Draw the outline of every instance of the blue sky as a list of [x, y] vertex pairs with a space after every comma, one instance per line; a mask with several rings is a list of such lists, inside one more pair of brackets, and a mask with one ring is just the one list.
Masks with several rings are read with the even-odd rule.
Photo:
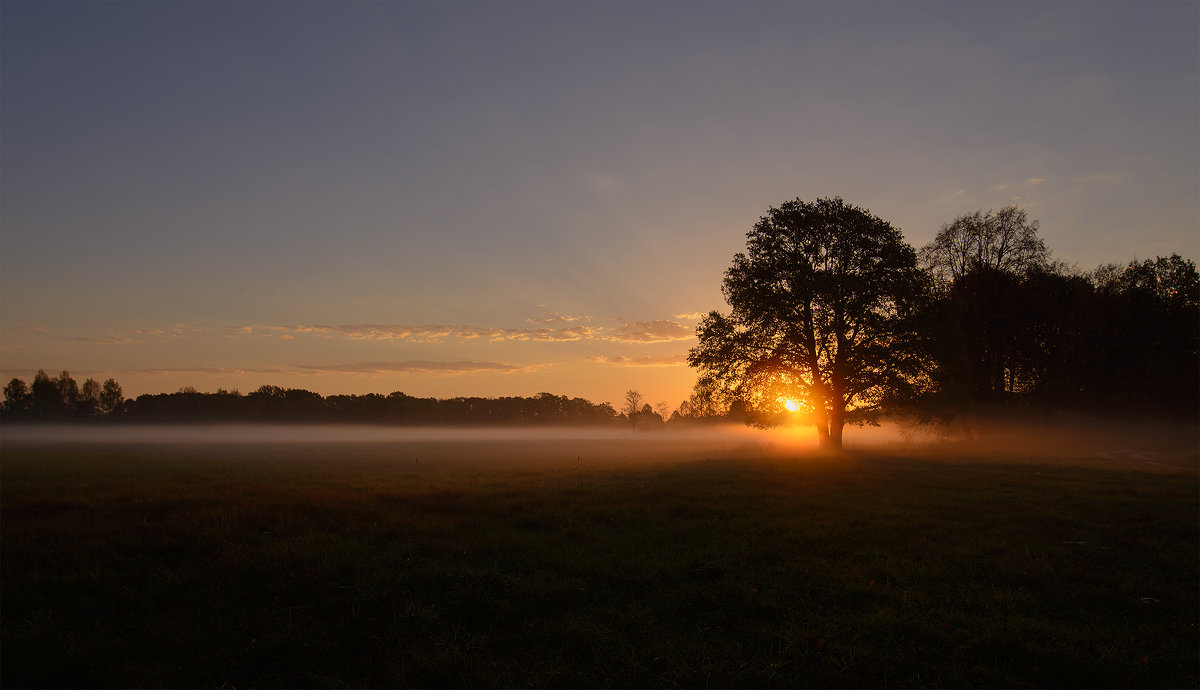
[[720, 278], [758, 215], [787, 199], [839, 195], [896, 225], [918, 247], [959, 214], [1016, 203], [1028, 211], [1057, 258], [1084, 267], [1172, 253], [1200, 257], [1200, 3], [798, 3], [4, 2], [0, 18], [0, 370], [28, 379], [37, 368], [121, 380], [128, 393], [284, 385], [331, 393], [393, 391], [435, 396], [557, 393], [618, 402], [627, 387], [676, 405], [695, 378], [681, 363], [697, 313], [721, 307]]

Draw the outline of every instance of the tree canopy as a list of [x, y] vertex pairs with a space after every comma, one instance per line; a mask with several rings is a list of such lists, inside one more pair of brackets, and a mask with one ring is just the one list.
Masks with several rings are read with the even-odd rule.
[[1028, 219], [1026, 212], [1013, 204], [996, 211], [976, 211], [958, 216], [950, 223], [943, 226], [933, 241], [921, 249], [920, 254], [924, 263], [943, 279], [958, 279], [977, 269], [1017, 274], [1048, 266], [1049, 253], [1042, 239], [1038, 235], [1039, 223]]
[[812, 203], [796, 199], [771, 208], [747, 233], [747, 251], [736, 255], [724, 278], [723, 291], [730, 313], [710, 312], [698, 327], [699, 344], [689, 352], [688, 362], [729, 399], [742, 402], [754, 422], [766, 426], [782, 420], [788, 411], [807, 416], [816, 427], [821, 446], [840, 448], [844, 424], [874, 421], [889, 403], [916, 395], [928, 382], [928, 362], [918, 321], [932, 294], [929, 276], [918, 267], [916, 252], [889, 223], [838, 198], [819, 199]]

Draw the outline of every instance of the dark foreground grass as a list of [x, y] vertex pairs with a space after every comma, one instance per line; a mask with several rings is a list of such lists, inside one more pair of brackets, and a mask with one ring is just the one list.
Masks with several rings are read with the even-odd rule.
[[383, 445], [159, 448], [112, 450], [6, 448], [0, 465], [3, 686], [177, 686], [198, 687], [323, 686], [1194, 687], [1198, 684], [1198, 484], [1194, 461], [1177, 468], [975, 460], [944, 462], [861, 454], [838, 458], [743, 459], [589, 469], [420, 462]]

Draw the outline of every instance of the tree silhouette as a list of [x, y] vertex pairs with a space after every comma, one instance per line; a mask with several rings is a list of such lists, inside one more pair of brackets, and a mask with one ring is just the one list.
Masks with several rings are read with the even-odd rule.
[[63, 370], [57, 380], [57, 383], [61, 397], [62, 411], [63, 415], [68, 417], [73, 416], [78, 412], [80, 395], [78, 385], [68, 371]]
[[1046, 267], [1049, 260], [1049, 252], [1037, 233], [1039, 225], [1037, 221], [1029, 221], [1026, 212], [1014, 205], [1005, 207], [998, 212], [978, 210], [958, 217], [951, 223], [944, 225], [933, 241], [920, 249], [921, 260], [940, 278], [947, 281], [961, 278], [973, 270], [982, 269], [1011, 274], [1023, 274], [1030, 269]]
[[714, 419], [724, 417], [727, 411], [727, 406], [723, 406], [720, 401], [720, 392], [714, 381], [707, 377], [700, 377], [693, 386], [693, 390], [688, 399], [682, 406], [684, 416], [696, 419]]
[[890, 224], [836, 197], [808, 203], [798, 199], [771, 208], [747, 234], [747, 252], [737, 254], [725, 275], [722, 292], [731, 308], [730, 315], [710, 311], [698, 328], [699, 345], [691, 350], [687, 360], [730, 399], [740, 401], [755, 424], [770, 425], [785, 418], [784, 400], [807, 406], [804, 413], [816, 428], [821, 447], [841, 448], [844, 424], [873, 422], [888, 404], [912, 397], [929, 382], [922, 330], [917, 327], [921, 308], [930, 302], [931, 284], [928, 275], [917, 266], [916, 252]]
[[14, 418], [22, 418], [28, 415], [32, 409], [33, 401], [32, 393], [24, 381], [18, 378], [13, 378], [3, 390], [5, 401], [4, 399], [3, 411]]
[[99, 410], [101, 414], [108, 415], [115, 414], [119, 412], [124, 404], [124, 399], [123, 392], [120, 386], [112, 377], [104, 381], [99, 397]]
[[99, 412], [101, 387], [99, 383], [93, 378], [87, 378], [79, 390], [79, 394], [77, 406], [77, 414], [81, 417], [90, 417], [95, 415]]
[[661, 401], [655, 404], [655, 410], [659, 416], [664, 421], [670, 419], [671, 415], [671, 409], [669, 404], [665, 401]]
[[1140, 262], [1133, 261], [1123, 267], [1109, 265], [1098, 268], [1091, 276], [1096, 287], [1096, 313], [1101, 316], [1095, 320], [1091, 363], [1092, 373], [1086, 382], [1096, 397], [1108, 401], [1113, 408], [1124, 406], [1161, 413], [1174, 412], [1193, 419], [1200, 402], [1197, 392], [1200, 388], [1200, 277], [1194, 263], [1174, 254]]
[[34, 378], [31, 386], [32, 410], [35, 417], [41, 419], [55, 419], [63, 416], [63, 398], [57, 381], [51, 377], [43, 370], [39, 369]]
[[[1039, 223], [1014, 205], [995, 211], [976, 211], [956, 217], [919, 251], [923, 263], [939, 280], [941, 303], [930, 336], [937, 340], [938, 380], [941, 402], [961, 414], [978, 406], [996, 407], [1006, 403], [1017, 395], [1026, 395], [1041, 386], [1052, 349], [1062, 352], [1056, 327], [1054, 308], [1071, 302], [1069, 280], [1049, 261], [1049, 252], [1038, 234]], [[1038, 303], [1035, 290], [1060, 297], [1059, 301]]]
[[629, 424], [636, 427], [637, 419], [643, 404], [643, 397], [641, 393], [635, 390], [630, 389], [625, 394], [625, 400], [622, 408], [622, 412], [625, 416]]

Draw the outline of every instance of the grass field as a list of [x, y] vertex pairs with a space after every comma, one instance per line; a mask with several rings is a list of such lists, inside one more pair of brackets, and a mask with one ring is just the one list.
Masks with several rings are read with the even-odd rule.
[[285, 686], [948, 687], [1197, 687], [1200, 664], [1200, 488], [1194, 435], [1181, 444], [1048, 451], [1043, 457], [1015, 447], [987, 453], [960, 446], [936, 457], [930, 449], [859, 449], [837, 457], [751, 443], [587, 439], [266, 443], [4, 445], [0, 474], [0, 678], [4, 686], [239, 687]]

